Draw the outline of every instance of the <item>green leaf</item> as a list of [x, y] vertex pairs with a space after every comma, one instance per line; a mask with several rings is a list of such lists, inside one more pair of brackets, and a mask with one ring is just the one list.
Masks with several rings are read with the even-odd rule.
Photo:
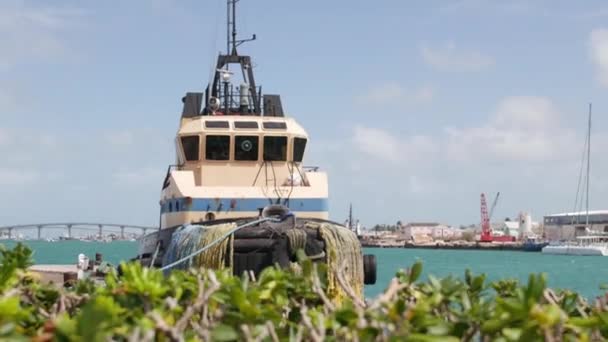
[[409, 282], [410, 284], [415, 282], [419, 277], [421, 275], [422, 269], [422, 262], [417, 260], [411, 268], [409, 276]]
[[456, 337], [448, 336], [436, 336], [420, 334], [410, 334], [406, 340], [410, 342], [456, 342], [460, 341], [460, 339]]
[[228, 325], [222, 324], [220, 324], [212, 330], [212, 334], [211, 334], [213, 342], [214, 341], [233, 341], [237, 340], [239, 336], [238, 335], [237, 331], [232, 327]]

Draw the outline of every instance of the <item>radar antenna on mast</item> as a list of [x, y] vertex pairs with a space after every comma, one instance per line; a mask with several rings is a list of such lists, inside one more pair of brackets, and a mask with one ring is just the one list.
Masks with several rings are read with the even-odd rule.
[[250, 39], [245, 39], [237, 40], [236, 35], [237, 35], [236, 26], [236, 3], [241, 0], [227, 0], [227, 55], [237, 55], [236, 48], [245, 42], [252, 41], [256, 39], [256, 35], [254, 33]]
[[[215, 67], [215, 71], [212, 80], [208, 83], [204, 93], [189, 93], [182, 99], [184, 106], [181, 117], [194, 117], [200, 115], [246, 115], [284, 117], [280, 94], [268, 94], [262, 95], [262, 87], [256, 84], [251, 57], [246, 55], [238, 55], [237, 48], [243, 43], [256, 40], [255, 33], [248, 39], [237, 39], [236, 18], [236, 5], [241, 0], [226, 0], [227, 6], [227, 40], [226, 53], [220, 52]], [[231, 69], [231, 64], [239, 65], [242, 75], [242, 82], [235, 86], [231, 80], [231, 76], [235, 74]], [[201, 111], [201, 104], [204, 106]]]

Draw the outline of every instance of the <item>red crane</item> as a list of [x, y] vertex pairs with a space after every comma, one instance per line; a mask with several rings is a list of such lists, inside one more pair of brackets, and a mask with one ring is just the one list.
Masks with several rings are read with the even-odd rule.
[[490, 223], [490, 219], [488, 213], [486, 199], [484, 193], [481, 193], [481, 231], [480, 242], [493, 242], [491, 231]]
[[[488, 215], [487, 204], [484, 192], [481, 195], [481, 229], [480, 242], [494, 242], [492, 241], [501, 242], [510, 242], [515, 241], [515, 238], [509, 235], [492, 235], [491, 225], [490, 224], [490, 215]], [[491, 211], [493, 213], [495, 207], [500, 193], [497, 193], [496, 197], [493, 203]]]

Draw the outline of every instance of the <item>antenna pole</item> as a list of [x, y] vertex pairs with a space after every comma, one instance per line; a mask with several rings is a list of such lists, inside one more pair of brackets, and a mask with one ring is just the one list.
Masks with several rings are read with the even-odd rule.
[[590, 156], [591, 148], [590, 150], [591, 140], [591, 127], [592, 109], [592, 105], [593, 104], [589, 103], [588, 126], [588, 133], [587, 156], [587, 167], [586, 190], [586, 226], [589, 227], [589, 189], [590, 163]]
[[236, 55], [236, 6], [236, 2], [240, 0], [232, 0], [232, 54]]
[[230, 8], [231, 0], [227, 0], [227, 32], [226, 30], [227, 38], [227, 55], [231, 54], [230, 53], [230, 31], [231, 21]]
[[237, 55], [236, 48], [243, 43], [251, 41], [256, 40], [256, 36], [254, 33], [251, 38], [247, 39], [237, 39], [236, 20], [236, 3], [241, 0], [227, 0], [227, 38], [227, 55]]

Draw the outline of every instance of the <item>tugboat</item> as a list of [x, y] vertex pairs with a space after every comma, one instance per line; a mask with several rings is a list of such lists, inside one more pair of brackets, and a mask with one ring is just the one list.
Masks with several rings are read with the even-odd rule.
[[362, 254], [361, 246], [355, 232], [328, 219], [328, 176], [317, 167], [305, 167], [303, 163], [309, 136], [296, 120], [285, 115], [280, 95], [262, 93], [262, 88], [256, 83], [251, 56], [239, 55], [237, 47], [256, 38], [238, 40], [236, 36], [236, 0], [227, 0], [228, 25], [227, 52], [218, 56], [213, 77], [204, 92], [189, 92], [182, 98], [183, 108], [176, 138], [176, 164], [169, 167], [161, 189], [159, 230], [142, 238], [137, 259], [145, 265], [166, 270], [191, 267], [230, 268], [236, 276], [251, 272], [257, 274], [267, 267], [277, 265], [286, 268], [294, 267], [296, 260], [303, 255], [315, 261], [328, 263], [328, 293], [336, 299], [346, 294], [336, 281], [338, 271], [343, 272], [354, 293], [363, 296], [363, 285], [376, 283], [376, 256]]

